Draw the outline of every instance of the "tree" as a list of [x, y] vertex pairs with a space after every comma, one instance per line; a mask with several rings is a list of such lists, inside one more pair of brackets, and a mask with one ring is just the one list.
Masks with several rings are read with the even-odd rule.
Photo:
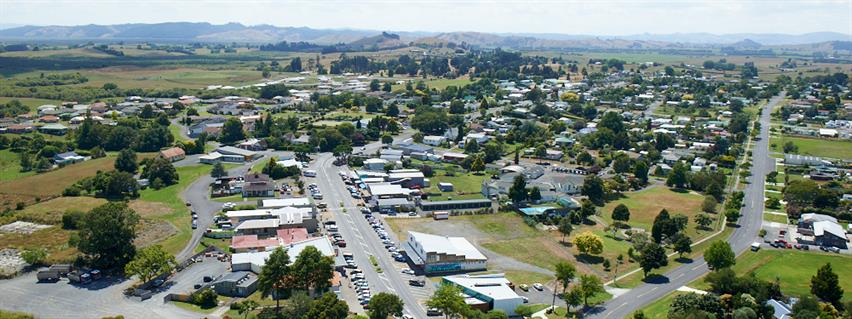
[[738, 209], [730, 209], [726, 210], [725, 215], [727, 223], [734, 224], [736, 224], [738, 220], [741, 216], [740, 210]]
[[597, 205], [603, 205], [605, 198], [605, 192], [604, 183], [602, 179], [596, 174], [591, 174], [585, 178], [584, 183], [581, 190], [581, 194], [587, 196], [589, 200], [590, 200]]
[[153, 186], [155, 181], [158, 180], [165, 186], [172, 185], [178, 182], [179, 176], [176, 171], [176, 170], [171, 161], [164, 158], [155, 158], [147, 161], [142, 173], [141, 176], [151, 181]]
[[707, 213], [715, 213], [716, 211], [716, 207], [718, 203], [714, 197], [710, 196], [706, 196], [702, 204], [702, 211], [706, 212]]
[[587, 231], [574, 238], [574, 244], [577, 248], [579, 252], [583, 254], [587, 254], [596, 255], [602, 253], [603, 249], [603, 243], [600, 237], [588, 231]]
[[381, 292], [372, 297], [369, 303], [369, 319], [386, 319], [390, 316], [398, 317], [402, 315], [404, 304], [402, 300], [396, 295], [389, 293]]
[[[571, 264], [564, 262], [560, 262], [555, 265], [555, 276], [558, 283], [561, 283], [562, 288], [562, 292], [565, 293], [571, 281], [574, 277], [576, 273], [575, 267]], [[552, 306], [555, 305], [555, 298], [557, 291], [555, 288], [553, 292], [554, 295], [552, 303]]]
[[540, 190], [538, 186], [536, 186], [532, 188], [529, 194], [529, 199], [534, 202], [537, 202], [542, 199], [541, 191]]
[[159, 245], [155, 245], [144, 248], [137, 252], [133, 260], [126, 264], [124, 269], [126, 274], [138, 276], [142, 282], [147, 282], [156, 277], [164, 274], [171, 273], [177, 263], [174, 256], [167, 252]]
[[630, 212], [627, 206], [622, 203], [615, 207], [612, 212], [612, 219], [618, 221], [626, 223], [629, 220], [630, 216]]
[[670, 187], [685, 188], [688, 182], [687, 176], [688, 168], [681, 162], [677, 162], [674, 166], [671, 171], [670, 171], [666, 181], [666, 185]]
[[245, 139], [245, 133], [243, 130], [243, 126], [239, 119], [233, 117], [230, 118], [224, 123], [222, 131], [219, 138], [219, 141], [225, 144], [231, 144], [241, 140]]
[[[302, 318], [321, 319], [347, 319], [349, 312], [349, 308], [346, 302], [338, 298], [336, 294], [332, 293], [325, 293], [319, 298], [311, 303], [310, 309]], [[378, 297], [378, 293], [374, 298]]]
[[679, 257], [683, 258], [683, 254], [692, 252], [691, 248], [692, 242], [690, 238], [682, 233], [678, 233], [675, 237], [673, 241], [673, 247], [675, 252], [679, 253]]
[[92, 265], [104, 269], [110, 269], [116, 267], [122, 267], [133, 258], [136, 252], [133, 242], [136, 237], [135, 228], [139, 220], [139, 216], [123, 202], [111, 202], [92, 209], [83, 219], [78, 234], [77, 249], [90, 260]]
[[526, 187], [526, 181], [524, 175], [519, 175], [514, 178], [513, 184], [509, 190], [509, 196], [512, 200], [515, 205], [519, 204], [527, 199], [528, 195]]
[[695, 216], [695, 221], [698, 226], [699, 229], [708, 229], [711, 224], [712, 224], [713, 220], [709, 215], [705, 214], [699, 214]]
[[713, 270], [717, 270], [727, 268], [733, 266], [735, 263], [735, 255], [729, 244], [723, 241], [714, 241], [704, 253], [704, 258], [707, 263], [709, 268]]
[[638, 160], [634, 166], [633, 171], [635, 178], [639, 179], [642, 183], [642, 185], [647, 184], [648, 180], [648, 176], [649, 168], [648, 164], [644, 161], [642, 160]]
[[596, 214], [597, 213], [597, 209], [595, 205], [591, 201], [587, 199], [583, 199], [581, 202], [581, 207], [579, 212], [581, 217], [584, 219], [586, 219]]
[[455, 285], [449, 284], [442, 284], [433, 294], [431, 298], [427, 300], [426, 305], [437, 309], [444, 313], [446, 318], [454, 318], [467, 308], [467, 306], [461, 294], [461, 289]]
[[663, 208], [660, 213], [656, 216], [654, 222], [652, 226], [652, 237], [656, 243], [660, 243], [664, 238], [672, 236], [679, 231], [677, 222], [671, 218], [667, 210]]
[[259, 303], [251, 299], [246, 299], [246, 300], [239, 303], [239, 307], [238, 312], [239, 314], [244, 315], [244, 319], [247, 319], [249, 313], [250, 313], [256, 309], [260, 306]]
[[324, 256], [316, 247], [308, 246], [300, 252], [293, 264], [291, 269], [296, 284], [296, 288], [307, 291], [323, 291], [330, 287], [330, 281], [333, 277], [334, 266], [334, 262], [332, 258], [328, 256]]
[[816, 275], [811, 278], [811, 292], [817, 297], [830, 303], [836, 307], [842, 308], [840, 302], [843, 297], [844, 291], [839, 284], [838, 276], [833, 271], [830, 263], [827, 263], [819, 268]]
[[606, 292], [601, 281], [597, 276], [591, 275], [581, 275], [577, 288], [576, 288], [582, 297], [584, 306], [588, 306], [588, 299], [600, 293]]
[[394, 118], [398, 116], [400, 112], [398, 107], [396, 104], [392, 104], [390, 105], [389, 105], [386, 111], [386, 115]]
[[572, 232], [573, 228], [570, 218], [567, 216], [563, 217], [559, 220], [558, 228], [558, 230], [562, 235], [561, 243], [565, 243], [565, 237], [569, 235]]
[[211, 171], [211, 177], [216, 178], [226, 177], [228, 174], [223, 165], [221, 162], [218, 162], [213, 165], [213, 167]]
[[129, 148], [125, 148], [120, 151], [115, 161], [114, 165], [116, 170], [133, 174], [137, 173], [138, 167], [136, 153]]
[[664, 248], [658, 244], [653, 242], [649, 242], [642, 247], [639, 258], [639, 263], [643, 270], [643, 276], [647, 277], [648, 273], [654, 269], [657, 269], [668, 265], [668, 259]]
[[267, 259], [258, 276], [258, 287], [263, 297], [272, 296], [276, 301], [276, 313], [280, 313], [280, 299], [284, 298], [289, 294], [289, 290], [293, 288], [292, 278], [293, 274], [290, 264], [290, 258], [286, 251], [281, 247], [277, 247]]
[[[474, 172], [481, 172], [486, 169], [485, 168], [485, 164], [484, 162], [481, 154], [477, 154], [473, 156], [473, 159], [471, 163], [470, 170]], [[539, 199], [540, 197], [540, 192], [539, 194]]]

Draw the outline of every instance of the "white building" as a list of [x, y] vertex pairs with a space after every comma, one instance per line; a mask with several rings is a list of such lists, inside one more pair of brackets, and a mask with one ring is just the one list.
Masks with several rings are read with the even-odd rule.
[[483, 275], [456, 275], [443, 277], [442, 282], [455, 285], [461, 288], [467, 304], [477, 309], [500, 310], [511, 316], [517, 315], [514, 310], [520, 305], [524, 303], [523, 298], [516, 293], [510, 286], [510, 281], [505, 278], [503, 274], [487, 274]]
[[444, 143], [447, 139], [446, 137], [442, 136], [425, 136], [423, 139], [423, 143], [429, 145], [435, 146], [439, 146]]
[[304, 197], [299, 198], [294, 198], [272, 199], [266, 199], [258, 200], [258, 207], [266, 209], [280, 208], [287, 207], [294, 207], [301, 208], [312, 207], [311, 199]]
[[[274, 252], [274, 248], [260, 252], [256, 252], [236, 253], [232, 255], [231, 262], [232, 271], [251, 271], [259, 274], [269, 256]], [[295, 261], [297, 256], [308, 246], [312, 246], [316, 248], [325, 256], [333, 257], [336, 256], [336, 251], [333, 245], [327, 236], [322, 236], [282, 246], [287, 252], [290, 257], [291, 263]]]
[[410, 231], [408, 233], [408, 239], [404, 246], [406, 251], [414, 264], [428, 274], [464, 271], [477, 271], [486, 270], [487, 266], [487, 257], [480, 252], [468, 241], [462, 237], [449, 237]]

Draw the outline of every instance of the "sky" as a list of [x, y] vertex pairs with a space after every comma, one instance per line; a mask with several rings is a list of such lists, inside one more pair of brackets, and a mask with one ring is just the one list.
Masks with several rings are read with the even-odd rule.
[[585, 35], [630, 35], [643, 33], [660, 34], [704, 32], [718, 34], [741, 33], [779, 33], [798, 34], [810, 32], [830, 31], [852, 34], [852, 0], [574, 0], [430, 0], [228, 0], [0, 0], [0, 23], [22, 25], [69, 25], [174, 22], [179, 21], [221, 23], [236, 22], [248, 25], [267, 24], [278, 26], [299, 26], [328, 29], [366, 29], [370, 30], [443, 32], [466, 31], [501, 33], [553, 33]]

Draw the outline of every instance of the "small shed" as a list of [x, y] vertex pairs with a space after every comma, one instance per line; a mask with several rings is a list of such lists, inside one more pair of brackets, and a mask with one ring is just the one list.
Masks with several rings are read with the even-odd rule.
[[452, 183], [442, 182], [443, 183], [438, 183], [438, 189], [443, 192], [450, 192], [454, 190], [454, 187]]

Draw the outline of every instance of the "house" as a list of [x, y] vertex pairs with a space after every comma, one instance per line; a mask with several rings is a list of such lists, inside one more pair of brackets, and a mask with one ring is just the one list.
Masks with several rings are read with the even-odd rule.
[[524, 298], [520, 296], [515, 292], [514, 285], [502, 274], [485, 274], [483, 275], [460, 275], [446, 276], [442, 278], [442, 283], [449, 284], [459, 287], [465, 298], [465, 303], [472, 308], [486, 312], [493, 310], [498, 310], [503, 312], [510, 317], [517, 316], [514, 310], [525, 302]]
[[443, 136], [425, 136], [423, 139], [423, 143], [429, 145], [435, 146], [439, 146], [447, 141], [447, 138]]
[[222, 146], [215, 151], [223, 155], [223, 160], [226, 161], [249, 162], [262, 157], [262, 155], [254, 151], [239, 148], [231, 146]]
[[259, 173], [252, 173], [254, 174], [249, 174], [244, 177], [245, 181], [242, 188], [242, 193], [243, 197], [270, 197], [274, 196], [275, 184], [268, 175]]
[[32, 125], [24, 124], [13, 124], [6, 127], [4, 132], [6, 133], [17, 134], [22, 134], [29, 133], [33, 131], [33, 127]]
[[267, 149], [267, 143], [265, 140], [261, 140], [256, 138], [251, 138], [238, 144], [237, 147], [245, 150], [258, 151], [262, 151]]
[[400, 150], [388, 149], [382, 149], [380, 152], [380, 158], [392, 163], [395, 163], [401, 161], [404, 154], [404, 151]]
[[186, 155], [185, 151], [181, 148], [177, 147], [173, 147], [168, 149], [160, 151], [158, 157], [169, 160], [169, 161], [174, 162], [184, 159]]
[[364, 160], [363, 165], [364, 169], [368, 170], [379, 171], [384, 171], [384, 168], [387, 163], [388, 165], [388, 161], [380, 158], [372, 158]]
[[797, 227], [798, 233], [808, 237], [812, 236], [814, 244], [823, 246], [836, 247], [846, 249], [848, 241], [846, 234], [843, 228], [834, 217], [826, 215], [813, 213], [809, 213], [800, 215]]
[[773, 314], [773, 318], [778, 319], [792, 319], [792, 307], [795, 303], [796, 299], [791, 299], [791, 302], [788, 304], [778, 300], [772, 299], [767, 301], [767, 305], [771, 306], [774, 310]]
[[[211, 153], [204, 155], [203, 155], [199, 157], [199, 161], [200, 163], [209, 164], [214, 164], [223, 161], [224, 156], [221, 154], [217, 152], [211, 152]], [[239, 160], [239, 157], [233, 159], [233, 161], [235, 161]]]
[[424, 174], [420, 171], [415, 169], [402, 169], [398, 170], [391, 170], [388, 175], [387, 181], [389, 182], [398, 184], [404, 187], [411, 188], [415, 186], [419, 187], [423, 187], [427, 186], [426, 181]]
[[65, 135], [67, 132], [69, 128], [64, 125], [57, 123], [50, 123], [52, 124], [47, 124], [42, 126], [38, 128], [39, 131], [46, 134], [57, 135]]
[[427, 274], [431, 274], [464, 271], [479, 271], [486, 270], [487, 266], [487, 257], [480, 252], [468, 241], [462, 237], [449, 237], [409, 231], [407, 240], [403, 246], [408, 255], [415, 266], [421, 269]]
[[86, 158], [77, 154], [78, 153], [71, 151], [73, 152], [67, 152], [54, 155], [53, 160], [55, 164], [59, 165], [63, 165], [76, 163], [85, 161]]
[[213, 282], [213, 287], [217, 294], [230, 297], [246, 297], [257, 291], [258, 277], [250, 272], [246, 271], [236, 271], [227, 274]]
[[451, 152], [447, 152], [442, 155], [442, 160], [446, 162], [460, 163], [467, 159], [468, 155], [460, 153]]
[[399, 143], [401, 144], [396, 144], [392, 146], [395, 149], [402, 151], [403, 155], [409, 156], [413, 153], [420, 153], [425, 154], [434, 152], [432, 147], [424, 145], [417, 144], [411, 143]]
[[58, 123], [60, 119], [58, 116], [52, 115], [45, 115], [43, 116], [38, 118], [38, 121], [44, 123]]

